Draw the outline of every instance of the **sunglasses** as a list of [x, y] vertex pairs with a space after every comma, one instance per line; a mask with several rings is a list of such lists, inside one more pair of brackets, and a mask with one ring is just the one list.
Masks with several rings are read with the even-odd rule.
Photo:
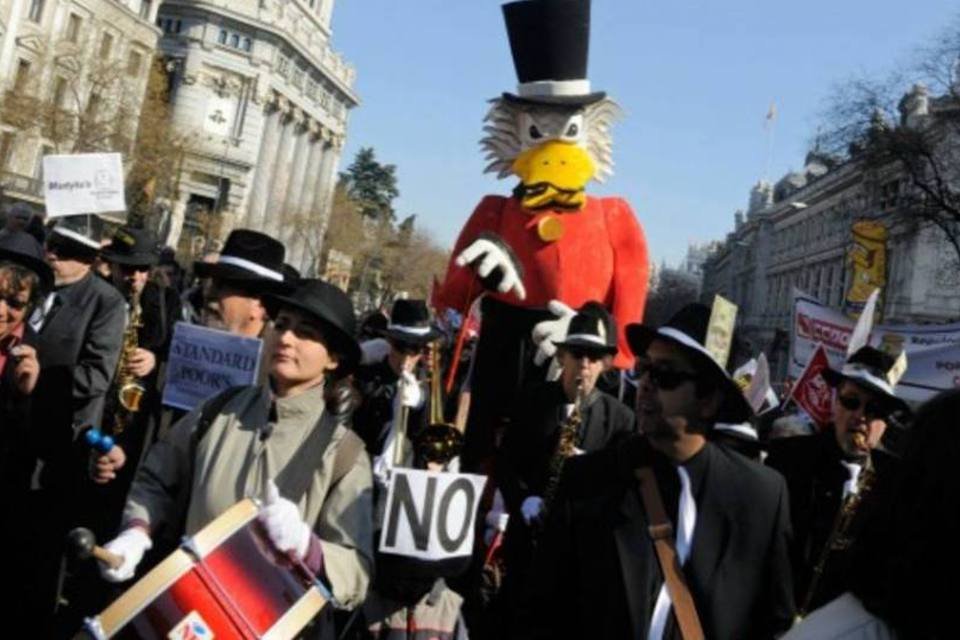
[[149, 272], [152, 268], [148, 265], [118, 265], [120, 270], [123, 275], [128, 275], [139, 272]]
[[405, 355], [416, 355], [422, 353], [423, 347], [419, 345], [415, 345], [396, 341], [390, 341], [390, 344], [393, 349], [399, 353]]
[[696, 373], [685, 371], [680, 371], [664, 367], [660, 365], [649, 363], [642, 363], [638, 361], [634, 370], [634, 378], [639, 381], [646, 373], [649, 377], [650, 382], [660, 389], [667, 391], [675, 389], [685, 382], [697, 380], [700, 376]]
[[604, 359], [604, 354], [595, 351], [579, 348], [571, 348], [567, 347], [566, 350], [569, 355], [575, 360], [586, 358], [592, 362], [598, 361]]
[[16, 294], [0, 294], [0, 301], [4, 301], [10, 309], [17, 311], [21, 311], [25, 309], [29, 303], [29, 301], [20, 299]]
[[863, 412], [865, 416], [877, 418], [886, 418], [890, 412], [889, 408], [882, 403], [873, 400], [863, 401], [858, 396], [844, 395], [839, 395], [837, 399], [841, 406], [851, 412], [856, 411], [863, 407]]

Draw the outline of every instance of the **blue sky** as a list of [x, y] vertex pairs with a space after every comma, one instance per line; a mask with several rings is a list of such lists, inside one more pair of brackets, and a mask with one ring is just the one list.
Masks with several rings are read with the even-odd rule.
[[[606, 185], [593, 185], [589, 192], [624, 196], [632, 205], [646, 231], [653, 258], [675, 263], [684, 256], [688, 242], [721, 238], [732, 227], [734, 210], [746, 207], [749, 189], [764, 174], [768, 144], [763, 121], [772, 101], [778, 110], [769, 175], [774, 179], [801, 166], [827, 97], [836, 84], [858, 73], [880, 73], [909, 61], [912, 51], [943, 28], [958, 12], [955, 0], [923, 0], [906, 4], [899, 0], [807, 0], [801, 3], [764, 0], [594, 0], [589, 78], [595, 89], [605, 90], [625, 109], [626, 117], [614, 131], [616, 174]], [[482, 174], [484, 165], [478, 144], [487, 99], [514, 89], [516, 82], [498, 0], [338, 0], [333, 17], [333, 44], [357, 69], [356, 89], [363, 103], [352, 112], [341, 168], [347, 166], [360, 146], [373, 146], [381, 162], [396, 164], [401, 195], [395, 203], [399, 215], [418, 214], [418, 224], [431, 230], [440, 241], [451, 245], [471, 210], [485, 193], [509, 194], [514, 182]]]

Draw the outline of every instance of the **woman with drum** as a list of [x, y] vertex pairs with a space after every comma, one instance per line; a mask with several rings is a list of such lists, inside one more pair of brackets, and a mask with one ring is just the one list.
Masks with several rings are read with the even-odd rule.
[[172, 528], [175, 535], [192, 535], [244, 497], [259, 497], [263, 504], [259, 518], [276, 549], [294, 556], [329, 586], [338, 605], [351, 609], [365, 599], [373, 561], [371, 469], [361, 441], [338, 417], [330, 401], [331, 392], [359, 360], [360, 350], [354, 337], [355, 319], [352, 305], [342, 290], [319, 280], [304, 280], [292, 294], [267, 296], [265, 300], [275, 322], [270, 388], [255, 386], [230, 389], [185, 416], [147, 454], [130, 491], [124, 513], [125, 529], [105, 547], [124, 559], [118, 568], [100, 567], [105, 578], [113, 582], [128, 581], [161, 527]]

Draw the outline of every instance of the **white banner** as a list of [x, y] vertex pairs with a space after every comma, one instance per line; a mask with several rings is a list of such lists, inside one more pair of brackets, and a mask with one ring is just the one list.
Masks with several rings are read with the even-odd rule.
[[[940, 391], [960, 386], [960, 323], [934, 325], [877, 325], [872, 330], [869, 344], [895, 354], [904, 349], [908, 359], [907, 371], [896, 390], [899, 397], [912, 402], [923, 402]], [[820, 342], [825, 346], [831, 367], [840, 368], [845, 359], [847, 345], [856, 322], [838, 310], [824, 306], [811, 296], [794, 290], [794, 329], [792, 341], [789, 375], [795, 378], [800, 375]]]
[[397, 468], [392, 473], [379, 548], [381, 552], [429, 560], [438, 560], [469, 555], [473, 552], [474, 526], [478, 506], [486, 481], [486, 476], [446, 472], [435, 472]]
[[120, 212], [126, 212], [122, 161], [120, 153], [93, 153], [95, 154], [47, 155], [43, 157], [43, 179], [47, 217], [52, 218], [78, 214]]

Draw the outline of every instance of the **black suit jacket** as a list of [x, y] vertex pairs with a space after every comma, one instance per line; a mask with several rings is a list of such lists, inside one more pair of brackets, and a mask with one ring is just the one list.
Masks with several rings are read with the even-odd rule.
[[[652, 451], [642, 436], [636, 436], [620, 447], [570, 460], [565, 471], [558, 500], [535, 558], [532, 577], [512, 635], [517, 638], [645, 638], [662, 577], [648, 529], [648, 522], [632, 469], [641, 464], [652, 464], [668, 511], [676, 513], [676, 471], [664, 457]], [[788, 499], [784, 479], [770, 470], [718, 445], [707, 444], [701, 454], [706, 456], [697, 499], [697, 517], [690, 557], [683, 568], [707, 638], [714, 640], [771, 638], [790, 627], [794, 611], [788, 549], [790, 535]], [[666, 637], [677, 637], [675, 625], [669, 624]]]
[[[13, 492], [24, 490], [28, 487], [32, 466], [29, 456], [30, 412], [32, 394], [26, 397], [17, 390], [15, 373], [16, 363], [13, 358], [9, 358], [0, 377], [0, 480], [5, 488]], [[36, 336], [28, 325], [24, 331], [22, 343], [36, 347]]]
[[114, 376], [126, 322], [125, 302], [118, 291], [91, 272], [80, 281], [56, 290], [57, 298], [39, 331], [37, 346], [41, 369], [38, 385], [33, 395], [33, 422], [40, 455], [46, 460], [45, 477], [71, 447], [76, 435], [75, 426], [100, 425], [105, 396]]

